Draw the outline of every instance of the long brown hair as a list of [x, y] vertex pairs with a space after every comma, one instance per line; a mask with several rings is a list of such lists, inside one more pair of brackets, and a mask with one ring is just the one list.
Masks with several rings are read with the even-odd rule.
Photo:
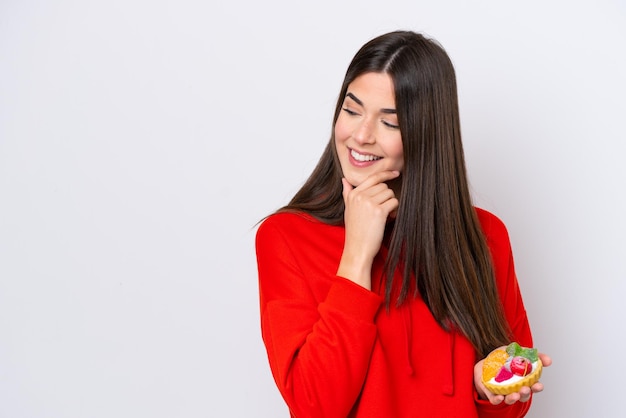
[[[391, 234], [387, 261], [385, 294], [388, 308], [392, 301], [392, 293], [397, 295], [395, 302], [399, 305], [415, 292], [419, 293], [440, 325], [445, 329], [457, 328], [471, 341], [478, 353], [485, 355], [495, 347], [508, 343], [510, 336], [497, 291], [490, 252], [470, 197], [461, 138], [455, 70], [447, 54], [438, 43], [414, 32], [396, 31], [378, 37], [365, 44], [357, 53], [349, 66], [338, 98], [333, 120], [333, 132], [318, 164], [304, 185], [281, 211], [304, 211], [326, 223], [338, 225], [343, 223], [344, 205], [341, 180], [342, 172], [335, 145], [334, 128], [349, 84], [360, 75], [370, 72], [386, 73], [393, 79], [397, 114], [403, 145], [404, 168], [401, 177], [401, 190], [396, 218]], [[402, 268], [402, 283], [393, 283], [393, 271]]]

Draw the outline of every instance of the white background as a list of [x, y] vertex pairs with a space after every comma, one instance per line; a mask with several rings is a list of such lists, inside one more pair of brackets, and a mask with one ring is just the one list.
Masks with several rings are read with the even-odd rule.
[[312, 169], [328, 139], [333, 108], [348, 61], [366, 40], [393, 29], [413, 29], [437, 38], [451, 55], [457, 70], [466, 156], [477, 204], [498, 214], [509, 227], [520, 281], [538, 348], [552, 355], [555, 364], [544, 372], [545, 393], [537, 396], [530, 417], [618, 417], [623, 412], [626, 272], [626, 134], [626, 5], [624, 0], [555, 1], [319, 1], [303, 6], [291, 1], [155, 1], [143, 0], [71, 1], [0, 0], [0, 418], [218, 417], [287, 417], [287, 413], [271, 378], [259, 329], [256, 268], [253, 241], [256, 222], [291, 198]]

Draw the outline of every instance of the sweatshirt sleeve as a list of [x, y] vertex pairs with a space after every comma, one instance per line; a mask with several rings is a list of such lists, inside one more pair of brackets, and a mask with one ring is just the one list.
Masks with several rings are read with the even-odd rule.
[[[256, 246], [259, 282], [262, 335], [274, 379], [292, 414], [300, 418], [313, 417], [346, 417], [357, 400], [364, 382], [376, 336], [374, 317], [382, 301], [380, 296], [346, 279], [337, 276], [332, 272], [328, 272], [328, 277], [314, 278], [302, 271], [293, 246], [298, 244], [293, 239], [288, 239], [279, 224], [265, 221], [257, 231]], [[319, 301], [312, 290], [316, 285], [313, 280], [323, 280], [330, 285], [327, 295]]]
[[[515, 271], [514, 262], [509, 236], [505, 226], [498, 218], [490, 214], [490, 219], [483, 223], [493, 258], [497, 284], [505, 315], [511, 329], [511, 341], [515, 341], [526, 347], [534, 347], [528, 319]], [[510, 406], [503, 403], [499, 405], [491, 405], [488, 401], [479, 399], [476, 393], [475, 398], [480, 418], [520, 418], [525, 416], [530, 407], [532, 399], [524, 403], [518, 402]]]

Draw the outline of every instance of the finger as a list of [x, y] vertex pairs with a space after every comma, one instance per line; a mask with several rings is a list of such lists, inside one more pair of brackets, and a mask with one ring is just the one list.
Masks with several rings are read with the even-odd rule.
[[543, 366], [546, 367], [550, 366], [552, 364], [552, 360], [551, 357], [546, 354], [542, 353], [539, 353], [538, 355], [541, 360]]
[[368, 201], [375, 206], [379, 206], [384, 210], [387, 215], [399, 206], [399, 202], [395, 195], [394, 191], [388, 187], [385, 183], [380, 183], [370, 188], [360, 191], [358, 195], [352, 196], [350, 198], [354, 197], [359, 201], [363, 202]]
[[527, 402], [530, 400], [532, 392], [531, 388], [527, 387], [522, 387], [519, 392], [514, 393], [510, 394], [505, 397], [505, 404], [511, 405], [517, 402]]
[[399, 200], [394, 197], [392, 197], [382, 203], [381, 204], [381, 205], [386, 212], [388, 216], [391, 216], [392, 212], [396, 210], [397, 209], [399, 205]]
[[362, 191], [363, 195], [366, 196], [376, 203], [381, 203], [385, 201], [395, 197], [395, 193], [384, 183], [380, 183], [368, 189]]
[[355, 189], [354, 188], [345, 178], [342, 178], [342, 183], [343, 187], [342, 194], [345, 202], [351, 190]]
[[520, 393], [516, 393], [518, 392], [507, 395], [504, 400], [504, 401], [507, 405], [511, 405], [519, 401], [521, 397]]
[[480, 387], [480, 389], [483, 393], [489, 402], [494, 405], [497, 405], [501, 403], [506, 399], [503, 395], [499, 395], [495, 394], [490, 391], [481, 383], [479, 383]]
[[538, 393], [543, 391], [544, 389], [544, 385], [540, 382], [536, 382], [538, 383], [533, 384], [531, 388], [531, 391], [534, 393]]
[[530, 387], [522, 387], [519, 392], [520, 397], [519, 400], [521, 402], [527, 402], [530, 400], [532, 392]]

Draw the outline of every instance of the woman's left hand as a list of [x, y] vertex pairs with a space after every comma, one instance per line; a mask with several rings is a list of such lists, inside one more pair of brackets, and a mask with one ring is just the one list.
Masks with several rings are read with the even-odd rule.
[[[482, 381], [482, 372], [484, 359], [476, 364], [474, 368], [474, 382], [479, 398], [488, 400], [492, 405], [497, 405], [503, 402], [509, 405], [519, 402], [526, 402], [530, 400], [532, 394], [543, 391], [544, 387], [542, 383], [538, 382], [529, 387], [522, 387], [519, 392], [512, 393], [505, 396], [494, 394], [485, 387]], [[538, 354], [542, 362], [543, 367], [547, 367], [551, 365], [552, 361], [548, 355], [541, 353]]]

